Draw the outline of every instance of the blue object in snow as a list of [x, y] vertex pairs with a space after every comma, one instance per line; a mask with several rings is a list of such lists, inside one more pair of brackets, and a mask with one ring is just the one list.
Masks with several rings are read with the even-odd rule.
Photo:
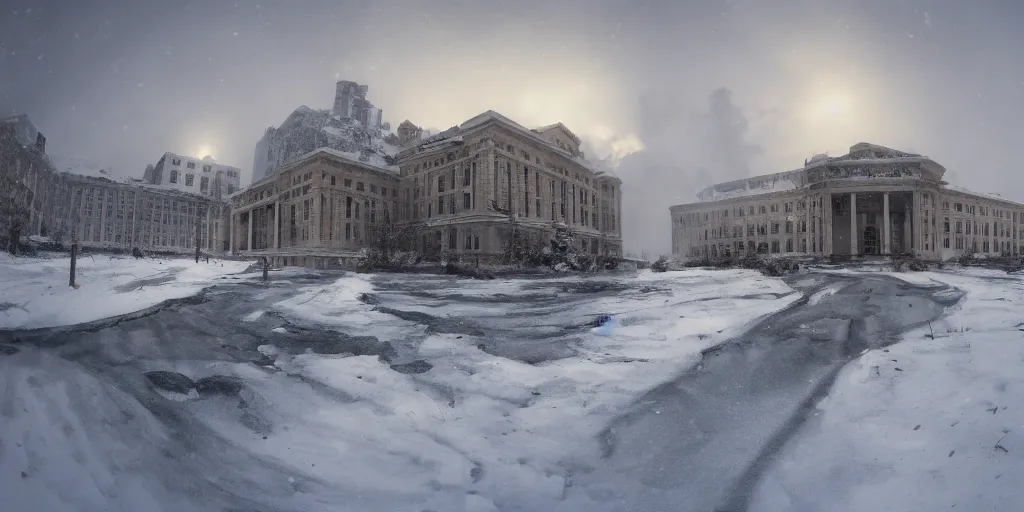
[[594, 322], [597, 326], [592, 330], [597, 334], [603, 336], [608, 336], [612, 334], [613, 329], [618, 325], [615, 317], [611, 315], [601, 315], [596, 318]]

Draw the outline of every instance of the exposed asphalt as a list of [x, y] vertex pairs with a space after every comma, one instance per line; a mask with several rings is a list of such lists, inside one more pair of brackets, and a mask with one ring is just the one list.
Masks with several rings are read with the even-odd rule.
[[[765, 469], [831, 385], [841, 367], [865, 350], [895, 343], [905, 331], [934, 320], [963, 295], [943, 285], [922, 288], [893, 278], [810, 273], [786, 278], [791, 286], [805, 294], [802, 300], [754, 325], [746, 334], [704, 352], [699, 364], [636, 400], [631, 408], [607, 426], [599, 440], [603, 450], [591, 467], [574, 475], [572, 492], [588, 493], [598, 505], [587, 512], [632, 510], [743, 511]], [[358, 336], [270, 313], [251, 321], [240, 320], [255, 310], [272, 310], [272, 304], [293, 296], [301, 286], [329, 282], [337, 274], [311, 273], [265, 284], [254, 281], [215, 286], [194, 297], [168, 302], [137, 313], [68, 328], [0, 332], [0, 348], [33, 345], [81, 365], [124, 389], [172, 427], [199, 429], [172, 403], [153, 395], [141, 374], [176, 361], [251, 362], [262, 368], [273, 361], [256, 348], [271, 342], [285, 352], [353, 353], [375, 355], [404, 369], [411, 360], [410, 343], [386, 344], [368, 336]], [[631, 287], [623, 282], [585, 282], [569, 284], [541, 279], [529, 283], [529, 294], [477, 296], [451, 292], [452, 280], [438, 280], [434, 290], [420, 282], [414, 290], [402, 284], [402, 278], [392, 277], [377, 281], [378, 292], [361, 298], [383, 313], [428, 326], [427, 331], [466, 334], [503, 340], [480, 346], [492, 354], [532, 363], [570, 356], [579, 333], [593, 322], [594, 312], [575, 312], [573, 296], [613, 295]], [[514, 313], [500, 316], [452, 317], [402, 309], [408, 298], [459, 303], [509, 304]], [[277, 510], [242, 492], [229, 475], [203, 493], [222, 493], [224, 502], [250, 510]], [[216, 454], [230, 448], [230, 440], [202, 439], [194, 431], [181, 441], [183, 453], [219, 442]], [[238, 453], [231, 463], [270, 474], [279, 471], [275, 463]], [[253, 428], [273, 428], [254, 419]], [[287, 332], [272, 333], [273, 328], [285, 326]]]
[[678, 510], [738, 512], [745, 510], [758, 481], [782, 447], [827, 392], [842, 366], [867, 349], [883, 347], [898, 341], [901, 333], [934, 320], [963, 297], [960, 291], [943, 286], [921, 287], [888, 277], [812, 275], [789, 277], [790, 285], [805, 292], [804, 298], [753, 326], [745, 335], [703, 352], [700, 363], [675, 380], [661, 385], [636, 401], [632, 409], [610, 423], [602, 435], [604, 461], [592, 473], [580, 476], [577, 484], [588, 489], [598, 489], [606, 510]]

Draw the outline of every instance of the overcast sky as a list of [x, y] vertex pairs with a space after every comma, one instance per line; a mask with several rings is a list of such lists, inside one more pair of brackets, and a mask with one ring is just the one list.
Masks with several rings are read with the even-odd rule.
[[0, 8], [0, 114], [25, 112], [48, 137], [48, 152], [86, 157], [111, 165], [118, 174], [139, 175], [165, 151], [192, 154], [208, 149], [218, 161], [243, 168], [247, 184], [255, 144], [266, 127], [279, 124], [298, 105], [329, 108], [338, 78], [369, 84], [369, 97], [393, 124], [407, 118], [420, 126], [445, 128], [491, 108], [529, 126], [561, 121], [578, 133], [595, 156], [625, 155], [618, 172], [624, 183], [627, 249], [666, 253], [670, 247], [668, 205], [694, 201], [694, 191], [713, 182], [796, 168], [814, 153], [841, 154], [861, 140], [929, 155], [948, 168], [947, 180], [981, 191], [995, 191], [1022, 201], [1024, 176], [1017, 153], [1024, 136], [1024, 0], [510, 0], [506, 1], [332, 0], [5, 0]]

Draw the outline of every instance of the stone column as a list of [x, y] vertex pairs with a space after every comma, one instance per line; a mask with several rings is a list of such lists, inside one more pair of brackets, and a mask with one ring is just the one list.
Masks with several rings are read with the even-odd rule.
[[254, 210], [250, 209], [248, 213], [248, 230], [247, 251], [253, 251], [254, 249], [253, 237], [254, 233]]
[[911, 229], [913, 220], [911, 216], [911, 212], [909, 208], [904, 209], [903, 226], [903, 242], [901, 248], [901, 252], [909, 252], [911, 243], [912, 229]]
[[235, 240], [234, 236], [235, 232], [234, 226], [235, 222], [235, 213], [231, 211], [228, 224], [229, 230], [229, 255], [233, 255], [235, 246]]
[[[809, 195], [804, 198], [805, 215], [804, 232], [804, 239], [806, 247], [803, 252], [806, 254], [811, 251], [811, 234], [810, 227], [812, 220], [811, 213], [811, 199]], [[794, 250], [799, 251], [800, 247], [795, 247]]]
[[823, 219], [822, 233], [823, 241], [823, 250], [825, 254], [833, 254], [832, 227], [833, 216], [831, 210], [832, 198], [832, 194], [824, 194], [819, 202]]
[[279, 218], [280, 202], [278, 201], [274, 203], [274, 223], [272, 228], [273, 230], [273, 249], [280, 249], [279, 240]]
[[883, 233], [882, 254], [890, 254], [891, 237], [890, 230], [891, 230], [889, 204], [889, 193], [885, 192], [883, 195]]
[[856, 193], [850, 192], [850, 234], [849, 238], [850, 248], [850, 254], [854, 255], [858, 254], [857, 241], [858, 243], [857, 228], [858, 224], [857, 222], [856, 199]]

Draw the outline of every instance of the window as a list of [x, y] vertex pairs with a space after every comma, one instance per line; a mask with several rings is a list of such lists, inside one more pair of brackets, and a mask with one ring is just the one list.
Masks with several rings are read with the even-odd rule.
[[957, 212], [962, 212], [963, 210], [962, 206], [963, 207], [962, 203], [955, 203], [954, 206], [954, 210]]
[[959, 234], [963, 233], [963, 225], [962, 221], [956, 221], [955, 224], [956, 233]]
[[[944, 226], [943, 230], [946, 234], [950, 232], [950, 221], [949, 217], [945, 217], [943, 226]], [[948, 248], [948, 244], [946, 247]]]
[[467, 192], [468, 193], [463, 193], [463, 208], [466, 209], [470, 209], [471, 207], [471, 194]]
[[448, 236], [449, 249], [457, 249], [457, 231], [454, 229], [449, 229], [449, 238]]
[[331, 186], [335, 186], [336, 184], [336, 176], [332, 175], [330, 177], [330, 182]]
[[350, 179], [344, 179], [344, 187], [349, 188], [353, 187], [352, 186], [352, 180]]
[[311, 200], [307, 199], [303, 201], [303, 219], [304, 221], [308, 221], [310, 217], [310, 214]]
[[464, 249], [468, 250], [472, 250], [472, 235], [466, 235]]
[[[209, 165], [204, 165], [202, 169], [203, 172], [211, 172], [211, 166]], [[229, 172], [229, 177], [230, 175], [230, 170]]]
[[205, 176], [204, 175], [201, 179], [200, 184], [200, 188], [202, 192], [207, 192], [209, 188], [209, 177]]
[[186, 166], [187, 166], [188, 169], [195, 169], [195, 163], [193, 162], [188, 162]]
[[770, 205], [770, 212], [773, 213], [777, 213], [778, 211], [778, 204], [774, 203]]
[[175, 158], [173, 159], [172, 160], [172, 165], [180, 165], [180, 159]]
[[387, 197], [388, 193], [388, 189], [385, 187], [381, 187], [380, 192], [381, 190], [381, 194], [383, 197]]
[[351, 227], [352, 227], [350, 223], [346, 223], [345, 226], [345, 237], [346, 241], [351, 239]]
[[771, 234], [778, 234], [779, 232], [779, 227], [780, 227], [779, 223], [772, 223], [771, 226]]
[[378, 193], [378, 188], [375, 184], [371, 184], [370, 187], [370, 192], [374, 194]]
[[356, 190], [359, 191], [365, 191], [365, 186], [364, 182], [357, 182], [356, 185]]
[[439, 215], [443, 215], [444, 213], [444, 206], [445, 200], [444, 202], [444, 197], [440, 197], [439, 199], [438, 197], [438, 211]]
[[437, 182], [437, 192], [440, 193], [444, 192], [444, 181], [443, 176], [439, 176]]
[[176, 170], [171, 170], [169, 180], [169, 182], [173, 184], [178, 182], [178, 171]]
[[463, 186], [469, 186], [471, 183], [471, 173], [469, 168], [468, 167], [463, 169]]
[[478, 235], [474, 235], [474, 250], [479, 250], [480, 246], [480, 240]]
[[188, 173], [190, 174], [186, 174], [185, 179], [185, 185], [189, 187], [195, 186], [194, 185], [194, 174]]
[[346, 218], [352, 218], [352, 204], [353, 202], [351, 197], [346, 197]]
[[456, 203], [455, 196], [456, 195], [452, 194], [449, 203], [449, 213], [451, 214], [455, 214], [456, 212]]
[[[786, 221], [785, 228], [785, 233], [789, 234], [793, 233], [793, 221]], [[792, 251], [788, 251], [786, 252], [790, 252]]]

